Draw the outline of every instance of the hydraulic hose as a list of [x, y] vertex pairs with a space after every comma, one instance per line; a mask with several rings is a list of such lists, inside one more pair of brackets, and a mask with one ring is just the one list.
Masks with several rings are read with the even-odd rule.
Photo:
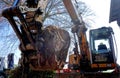
[[17, 6], [20, 1], [21, 0], [14, 0], [14, 4], [13, 2], [12, 6]]

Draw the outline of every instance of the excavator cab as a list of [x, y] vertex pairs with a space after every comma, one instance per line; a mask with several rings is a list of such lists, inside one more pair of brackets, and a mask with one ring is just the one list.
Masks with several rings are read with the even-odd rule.
[[114, 33], [111, 27], [103, 27], [101, 28], [90, 30], [90, 41], [91, 57], [91, 61], [90, 59], [91, 63], [91, 68], [98, 70], [100, 69], [101, 70], [114, 69], [116, 66], [115, 50], [114, 47], [114, 40], [113, 35]]

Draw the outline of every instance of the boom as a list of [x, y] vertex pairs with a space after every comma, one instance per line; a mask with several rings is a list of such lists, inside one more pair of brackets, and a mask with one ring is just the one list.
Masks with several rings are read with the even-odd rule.
[[81, 57], [80, 62], [80, 68], [86, 70], [84, 69], [88, 70], [87, 66], [88, 68], [90, 66], [89, 62], [90, 64], [90, 53], [87, 40], [86, 33], [87, 28], [86, 28], [84, 23], [82, 19], [82, 16], [79, 14], [78, 13], [76, 8], [72, 1], [73, 0], [63, 0], [63, 2], [71, 18], [73, 23], [74, 23], [75, 26], [72, 28], [72, 31], [75, 35], [75, 32], [78, 38], [79, 46], [81, 54], [80, 57]]
[[73, 0], [62, 0], [65, 6], [65, 7], [67, 10], [71, 18], [73, 23], [78, 26], [79, 24], [80, 26], [83, 21], [82, 18], [78, 13], [76, 8], [72, 1]]

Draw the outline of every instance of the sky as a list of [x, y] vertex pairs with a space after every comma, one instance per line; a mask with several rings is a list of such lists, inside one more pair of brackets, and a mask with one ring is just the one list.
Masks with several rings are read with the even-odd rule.
[[98, 28], [104, 26], [108, 27], [109, 26], [113, 28], [114, 33], [117, 45], [117, 48], [118, 50], [116, 54], [117, 59], [117, 63], [120, 64], [120, 52], [119, 54], [120, 48], [119, 49], [120, 45], [120, 29], [118, 25], [117, 26], [116, 22], [109, 23], [109, 19], [110, 5], [110, 0], [80, 0], [84, 2], [95, 12], [96, 18], [94, 19], [95, 23], [92, 24], [92, 28]]

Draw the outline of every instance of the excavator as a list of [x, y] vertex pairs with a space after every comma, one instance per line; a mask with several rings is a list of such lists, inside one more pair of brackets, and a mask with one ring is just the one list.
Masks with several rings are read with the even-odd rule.
[[[87, 28], [86, 27], [83, 20], [82, 21], [82, 16], [79, 15], [76, 9], [71, 0], [63, 0], [63, 2], [75, 26], [72, 28], [72, 32], [76, 34], [78, 39], [80, 51], [80, 60], [78, 64], [81, 66], [79, 66], [81, 70], [88, 71], [98, 71], [110, 69], [114, 69], [116, 66], [116, 59], [115, 55], [114, 38], [113, 40], [114, 33], [111, 27], [104, 27], [96, 29], [90, 30], [89, 33], [89, 42], [88, 44], [86, 33]], [[98, 44], [101, 43], [106, 44], [107, 46], [105, 49], [104, 46], [102, 46], [102, 44], [101, 45], [102, 47], [98, 48]], [[79, 54], [78, 51], [77, 54]]]
[[[62, 1], [70, 16], [74, 25], [76, 25], [72, 28], [72, 32], [78, 39], [78, 45], [75, 45], [75, 50], [73, 51], [76, 51], [74, 55], [78, 55], [79, 57], [79, 58], [77, 57], [78, 60], [76, 64], [79, 66], [76, 68], [82, 72], [97, 72], [111, 69], [115, 69], [117, 68], [117, 64], [116, 60], [117, 60], [115, 55], [115, 44], [114, 33], [111, 27], [103, 27], [96, 29], [94, 29], [90, 30], [89, 35], [89, 42], [87, 41], [86, 30], [87, 32], [87, 27], [86, 27], [81, 15], [79, 15], [74, 4], [73, 4], [72, 0], [62, 0]], [[27, 0], [28, 3], [27, 6], [20, 6], [8, 8], [8, 9], [3, 11], [2, 15], [8, 19], [10, 21], [8, 22], [13, 22], [12, 25], [14, 26], [12, 26], [18, 37], [21, 41], [22, 44], [24, 44], [22, 47], [22, 49], [25, 49], [23, 46], [26, 45], [26, 41], [20, 37], [26, 35], [27, 38], [32, 45], [32, 48], [36, 48], [35, 44], [34, 43], [33, 39], [29, 30], [27, 30], [27, 27], [25, 27], [27, 24], [25, 19], [22, 15], [22, 14], [27, 12], [28, 11], [34, 11], [38, 9], [38, 7], [36, 7], [38, 4], [38, 0]], [[13, 17], [7, 15], [8, 12], [12, 14], [10, 15], [16, 16], [20, 19], [23, 25], [23, 29], [24, 29], [26, 34], [21, 34], [19, 30], [20, 29], [14, 22]], [[48, 0], [39, 0], [44, 2], [44, 6], [41, 6], [41, 9], [40, 8], [37, 12], [42, 15], [42, 11], [40, 10], [43, 9], [44, 10], [47, 4]], [[70, 57], [70, 61], [72, 66], [75, 63], [71, 61], [76, 61], [75, 57]], [[20, 1], [14, 1], [17, 2], [13, 5], [15, 6]], [[80, 53], [78, 52], [78, 48], [80, 49]], [[101, 77], [103, 77], [102, 75]], [[91, 78], [93, 78], [92, 76]], [[77, 47], [78, 46], [80, 47]], [[34, 49], [33, 50], [34, 52]], [[27, 54], [26, 55], [27, 57]], [[73, 68], [74, 70], [74, 67]]]

